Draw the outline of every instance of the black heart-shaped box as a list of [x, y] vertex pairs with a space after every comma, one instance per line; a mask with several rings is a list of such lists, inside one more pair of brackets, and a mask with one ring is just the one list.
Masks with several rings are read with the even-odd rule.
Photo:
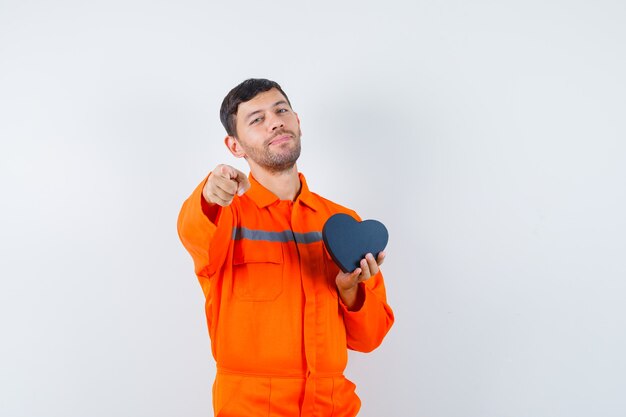
[[379, 252], [383, 251], [388, 242], [388, 232], [385, 226], [381, 222], [374, 220], [367, 220], [360, 222], [349, 215], [341, 213], [333, 215], [325, 222], [322, 233], [324, 243], [328, 252], [334, 261], [343, 272], [351, 272], [360, 266], [360, 262], [368, 252], [376, 258]]

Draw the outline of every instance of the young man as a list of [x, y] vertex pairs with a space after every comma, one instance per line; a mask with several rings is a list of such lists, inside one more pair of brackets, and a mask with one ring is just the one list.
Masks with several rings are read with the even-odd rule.
[[361, 402], [354, 392], [355, 386], [342, 375], [347, 361], [347, 348], [367, 353], [379, 345], [393, 323], [393, 312], [387, 304], [383, 279], [379, 268], [385, 253], [367, 255], [356, 270], [348, 273], [341, 272], [324, 249], [321, 231], [326, 220], [335, 213], [347, 213], [360, 221], [356, 213], [310, 192], [304, 176], [298, 172], [296, 162], [300, 154], [300, 121], [278, 83], [262, 79], [249, 79], [231, 90], [221, 104], [221, 120], [227, 132], [225, 144], [235, 157], [247, 159], [251, 172], [249, 176], [228, 165], [218, 165], [184, 203], [178, 219], [178, 230], [182, 242], [193, 258], [196, 273], [206, 297], [206, 313], [213, 355], [217, 365], [217, 373], [213, 388], [213, 407], [216, 416], [356, 416]]

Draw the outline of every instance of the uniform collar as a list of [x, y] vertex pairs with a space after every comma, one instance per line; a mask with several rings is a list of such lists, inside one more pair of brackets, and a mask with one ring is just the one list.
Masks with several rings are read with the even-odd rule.
[[[249, 179], [251, 186], [249, 190], [244, 194], [253, 200], [258, 207], [263, 208], [268, 206], [279, 200], [278, 197], [266, 188], [253, 177], [252, 173], [249, 174]], [[298, 173], [301, 185], [300, 192], [295, 202], [299, 201], [314, 210], [317, 211], [318, 203], [316, 196], [309, 190], [305, 177], [302, 173]]]
[[309, 189], [305, 178], [303, 174], [299, 172], [299, 176], [301, 183], [301, 188], [300, 193], [296, 201], [300, 201], [302, 203], [315, 211], [317, 211], [319, 204], [319, 200], [316, 195], [312, 193]]

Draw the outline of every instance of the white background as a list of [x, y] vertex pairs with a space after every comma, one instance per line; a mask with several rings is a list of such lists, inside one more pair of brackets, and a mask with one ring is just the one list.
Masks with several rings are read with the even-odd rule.
[[203, 298], [188, 255], [177, 238], [176, 222], [179, 206], [205, 174], [219, 162], [247, 168], [227, 153], [218, 116], [220, 102], [231, 87], [248, 77], [268, 77], [281, 83], [302, 121], [303, 153], [299, 166], [314, 191], [387, 224], [391, 236], [384, 271], [396, 323], [382, 346], [372, 354], [351, 354], [347, 372], [363, 400], [362, 416], [482, 417], [626, 416], [626, 168], [626, 7], [623, 1], [385, 1], [373, 2], [27, 1], [0, 0], [0, 416], [209, 416], [214, 368], [204, 317]]

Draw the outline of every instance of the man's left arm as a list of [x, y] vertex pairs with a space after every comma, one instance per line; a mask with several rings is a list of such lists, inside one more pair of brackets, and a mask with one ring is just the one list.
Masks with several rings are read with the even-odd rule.
[[370, 253], [361, 261], [360, 267], [349, 273], [338, 272], [336, 282], [345, 323], [348, 349], [364, 352], [370, 352], [379, 346], [394, 322], [394, 315], [386, 300], [386, 294], [383, 277], [380, 268], [385, 256], [383, 251], [375, 259]]

